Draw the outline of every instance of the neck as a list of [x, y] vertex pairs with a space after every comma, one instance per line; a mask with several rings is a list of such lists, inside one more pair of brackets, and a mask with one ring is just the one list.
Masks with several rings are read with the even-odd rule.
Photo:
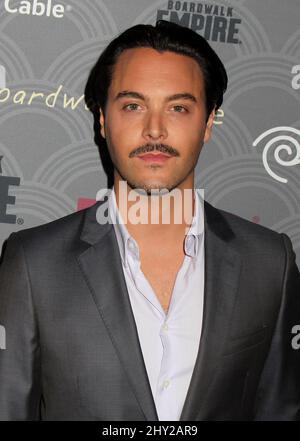
[[129, 233], [137, 240], [151, 237], [165, 241], [174, 241], [174, 239], [182, 240], [191, 224], [193, 216], [195, 215], [195, 204], [194, 175], [191, 178], [169, 192], [149, 195], [142, 194], [128, 186], [127, 182], [115, 178], [114, 187], [118, 209]]

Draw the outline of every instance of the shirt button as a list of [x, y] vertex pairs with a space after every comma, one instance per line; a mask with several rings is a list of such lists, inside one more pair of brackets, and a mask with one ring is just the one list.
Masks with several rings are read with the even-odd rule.
[[139, 252], [137, 247], [134, 242], [130, 241], [129, 240], [128, 245], [129, 249], [135, 258], [138, 259], [139, 257]]
[[165, 380], [163, 383], [163, 388], [167, 388], [169, 386], [170, 382], [170, 380]]
[[133, 251], [135, 248], [134, 243], [130, 240], [129, 239], [128, 246], [131, 251]]
[[166, 323], [164, 323], [162, 327], [163, 330], [167, 331], [168, 329], [168, 324]]

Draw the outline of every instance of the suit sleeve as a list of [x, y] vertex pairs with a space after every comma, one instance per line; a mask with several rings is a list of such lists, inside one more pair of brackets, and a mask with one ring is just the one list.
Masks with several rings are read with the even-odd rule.
[[40, 351], [37, 324], [35, 316], [29, 275], [24, 252], [18, 233], [12, 233], [8, 238], [0, 268], [0, 326], [1, 334], [0, 357], [0, 420], [5, 421], [28, 420], [38, 420], [41, 394], [40, 377]]
[[293, 331], [300, 326], [300, 275], [295, 260], [295, 256], [290, 239], [287, 235], [281, 234], [286, 255], [284, 274], [282, 282], [282, 297], [281, 304], [268, 356], [261, 377], [257, 395], [255, 416], [254, 420], [277, 421], [296, 421], [300, 420], [300, 348], [293, 344], [295, 335]]

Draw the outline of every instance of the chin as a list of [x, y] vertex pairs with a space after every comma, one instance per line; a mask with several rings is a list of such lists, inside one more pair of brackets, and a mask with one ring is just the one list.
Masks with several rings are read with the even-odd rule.
[[160, 177], [162, 178], [156, 177], [134, 176], [125, 176], [125, 174], [122, 175], [120, 174], [122, 180], [126, 181], [129, 188], [136, 190], [141, 189], [145, 191], [147, 195], [151, 195], [151, 190], [162, 190], [160, 191], [166, 190], [170, 192], [180, 184], [182, 180], [177, 178], [176, 180], [165, 177]]
[[152, 194], [159, 191], [163, 194], [163, 193], [170, 192], [176, 186], [167, 183], [147, 182], [141, 182], [133, 187], [129, 184], [131, 188], [138, 189], [143, 189], [149, 195], [151, 195], [152, 190]]

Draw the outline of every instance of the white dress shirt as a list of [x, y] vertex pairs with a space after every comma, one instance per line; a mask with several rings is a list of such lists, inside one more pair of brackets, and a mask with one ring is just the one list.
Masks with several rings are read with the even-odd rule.
[[185, 255], [183, 263], [177, 274], [168, 311], [166, 314], [149, 282], [140, 268], [139, 246], [135, 240], [129, 233], [123, 221], [117, 205], [114, 187], [108, 199], [109, 208], [108, 213], [114, 228], [119, 248], [125, 278], [147, 372], [159, 420], [175, 421], [179, 420], [188, 390], [198, 351], [202, 327], [204, 284], [204, 224], [202, 202], [198, 189], [194, 189], [195, 201], [195, 213], [184, 241], [184, 247]]

